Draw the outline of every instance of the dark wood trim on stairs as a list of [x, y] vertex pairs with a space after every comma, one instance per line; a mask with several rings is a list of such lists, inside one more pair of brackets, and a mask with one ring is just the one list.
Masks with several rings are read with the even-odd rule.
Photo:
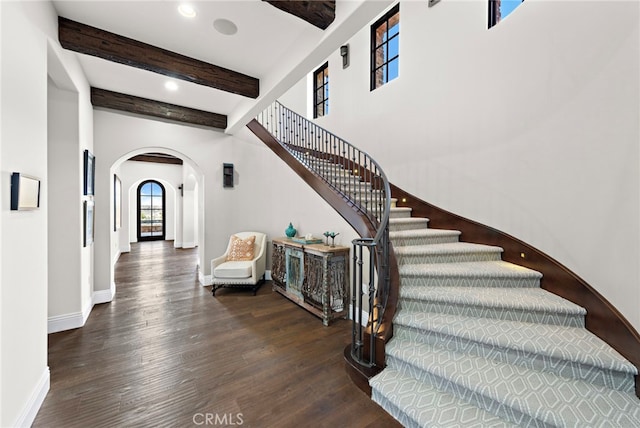
[[173, 121], [191, 124], [224, 130], [227, 126], [227, 116], [223, 115], [167, 103], [134, 96], [92, 87], [91, 90], [91, 102], [94, 107], [101, 107]]
[[251, 131], [285, 162], [311, 187], [328, 203], [363, 237], [373, 237], [376, 232], [366, 217], [344, 198], [339, 195], [329, 187], [327, 183], [313, 173], [302, 164], [284, 148], [280, 144], [261, 124], [254, 119], [247, 126]]
[[164, 75], [169, 77], [183, 80], [251, 98], [257, 98], [259, 94], [259, 79], [170, 51], [65, 18], [58, 17], [58, 35], [59, 41], [63, 48], [85, 54]]
[[[323, 180], [314, 174], [302, 164], [282, 146], [255, 118], [247, 126], [251, 131], [285, 162], [330, 205], [342, 216], [361, 237], [374, 237], [377, 231], [366, 217], [344, 198], [339, 195]], [[381, 329], [376, 344], [375, 368], [368, 370], [358, 366], [350, 357], [350, 344], [345, 350], [345, 359], [348, 373], [354, 381], [362, 390], [370, 395], [370, 389], [368, 389], [368, 379], [384, 368], [385, 362], [384, 344], [393, 336], [392, 322], [397, 307], [399, 292], [399, 273], [397, 260], [391, 245], [390, 250], [389, 270], [390, 278], [390, 291]], [[342, 159], [333, 161], [341, 164]], [[367, 344], [364, 349], [369, 349]]]
[[[541, 287], [587, 309], [586, 328], [614, 348], [640, 370], [640, 335], [620, 312], [591, 286], [578, 276], [560, 263], [544, 253], [508, 234], [462, 217], [432, 205], [391, 184], [392, 196], [398, 199], [397, 206], [412, 207], [412, 216], [429, 218], [429, 227], [462, 231], [461, 239], [465, 241], [502, 247], [504, 251], [502, 256], [503, 260], [542, 272]], [[640, 379], [636, 375], [636, 396], [640, 397]]]
[[[514, 237], [495, 229], [444, 210], [422, 200], [396, 186], [391, 184], [392, 197], [399, 199], [397, 205], [412, 208], [412, 216], [429, 218], [429, 227], [443, 229], [460, 230], [463, 241], [503, 247], [502, 260], [533, 269], [542, 273], [541, 287], [587, 309], [586, 328], [606, 342], [626, 358], [640, 370], [640, 335], [618, 310], [592, 287], [574, 273], [551, 257]], [[366, 218], [344, 199], [336, 193], [322, 180], [305, 167], [293, 156], [265, 129], [255, 119], [246, 126], [282, 159], [338, 212], [363, 237], [373, 236], [376, 232]], [[384, 319], [384, 334], [378, 338], [376, 357], [376, 366], [372, 369], [365, 369], [354, 362], [350, 354], [350, 346], [343, 351], [348, 374], [357, 386], [367, 394], [372, 394], [367, 380], [384, 368], [384, 344], [393, 336], [392, 321], [397, 307], [399, 288], [399, 275], [397, 261], [391, 247], [391, 293]], [[636, 375], [636, 395], [640, 398], [640, 379]], [[347, 159], [334, 159], [336, 163], [349, 164]]]

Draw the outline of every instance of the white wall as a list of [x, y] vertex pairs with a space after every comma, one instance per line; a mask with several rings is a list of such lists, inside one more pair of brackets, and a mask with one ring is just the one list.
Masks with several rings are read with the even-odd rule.
[[[43, 32], [52, 21], [52, 10], [28, 3], [0, 2], [1, 102], [0, 184], [2, 188], [0, 227], [2, 234], [1, 246], [2, 262], [0, 273], [0, 328], [0, 365], [0, 426], [11, 426], [30, 423], [48, 388], [49, 372], [47, 365], [47, 193], [47, 42]], [[25, 212], [10, 211], [10, 175], [14, 170], [41, 178], [41, 208], [35, 211]]]
[[[93, 252], [91, 247], [77, 250], [81, 243], [69, 238], [48, 249], [49, 229], [60, 225], [60, 213], [49, 210], [49, 186], [52, 182], [52, 196], [64, 194], [67, 199], [74, 191], [55, 187], [62, 182], [60, 170], [50, 173], [47, 164], [48, 153], [52, 150], [52, 159], [58, 167], [79, 171], [82, 164], [82, 150], [93, 148], [92, 109], [89, 98], [89, 86], [75, 55], [63, 50], [57, 42], [57, 15], [49, 2], [0, 2], [1, 32], [0, 88], [2, 104], [0, 110], [0, 168], [2, 189], [9, 189], [9, 175], [13, 170], [28, 173], [42, 178], [41, 209], [31, 212], [14, 212], [9, 210], [7, 194], [3, 192], [0, 228], [2, 232], [0, 282], [0, 363], [0, 426], [29, 426], [49, 388], [49, 370], [47, 366], [47, 321], [49, 293], [59, 291], [64, 295], [56, 296], [52, 306], [55, 312], [73, 310], [83, 324], [92, 302]], [[76, 106], [52, 112], [52, 117], [66, 121], [50, 134], [53, 139], [49, 148], [47, 123], [48, 97], [48, 75], [57, 87], [77, 94]], [[74, 269], [79, 277], [79, 286], [70, 291], [56, 281], [51, 283], [48, 273], [48, 264], [57, 261], [49, 256], [50, 250], [69, 255], [67, 268]], [[65, 133], [73, 138], [78, 150], [65, 160], [57, 154], [59, 140], [54, 140]], [[73, 213], [64, 223], [76, 236], [83, 226]], [[51, 99], [56, 108], [65, 103], [64, 96], [58, 93]], [[69, 186], [80, 188], [81, 174], [70, 177]], [[83, 196], [78, 192], [74, 201], [69, 198], [71, 206], [79, 207]], [[65, 296], [74, 303], [72, 309], [62, 302]]]
[[199, 205], [198, 200], [199, 196], [196, 175], [192, 168], [188, 164], [183, 168], [182, 191], [182, 196], [181, 203], [178, 210], [181, 215], [181, 236], [182, 240], [179, 246], [185, 248], [195, 248], [198, 244], [198, 217], [199, 213], [198, 208]]
[[[210, 268], [210, 260], [225, 251], [230, 234], [238, 231], [257, 230], [266, 232], [270, 238], [284, 235], [284, 231], [290, 221], [303, 233], [320, 234], [326, 230], [334, 230], [342, 233], [336, 243], [349, 243], [354, 235], [346, 223], [335, 213], [277, 157], [247, 130], [243, 129], [234, 137], [216, 131], [130, 116], [110, 111], [96, 110], [94, 114], [96, 158], [102, 160], [103, 164], [97, 163], [97, 205], [108, 205], [101, 195], [106, 192], [99, 191], [110, 182], [108, 168], [124, 156], [130, 157], [131, 153], [138, 151], [164, 151], [181, 157], [201, 176], [197, 177], [197, 190], [203, 203], [199, 209], [202, 213], [198, 231], [201, 281], [207, 282]], [[222, 187], [222, 163], [233, 163], [235, 168], [235, 187], [230, 189]], [[97, 224], [95, 246], [108, 248], [108, 224]], [[98, 263], [105, 263], [96, 250], [96, 283], [103, 280], [102, 287], [109, 287], [98, 272]], [[103, 266], [108, 273], [108, 266]]]
[[391, 181], [417, 196], [443, 208], [504, 231], [544, 251], [581, 276], [617, 307], [636, 329], [640, 331], [640, 273], [637, 261], [640, 257], [639, 78], [639, 3], [622, 1], [569, 1], [559, 2], [528, 0], [494, 28], [486, 30], [486, 1], [443, 1], [429, 9], [426, 2], [401, 1], [400, 54], [400, 76], [374, 92], [369, 91], [369, 28], [363, 30], [350, 40], [351, 66], [343, 71], [338, 51], [329, 58], [331, 114], [317, 122], [373, 155], [381, 164]]
[[[106, 300], [93, 293], [93, 245], [83, 246], [84, 229], [83, 212], [84, 201], [93, 201], [93, 195], [83, 195], [84, 181], [84, 150], [93, 151], [92, 106], [90, 100], [90, 88], [83, 71], [74, 53], [63, 50], [57, 41], [57, 18], [54, 14], [51, 27], [48, 31], [47, 50], [47, 73], [49, 78], [48, 135], [49, 177], [50, 191], [56, 193], [50, 195], [51, 204], [48, 215], [49, 249], [49, 321], [48, 332], [54, 332], [83, 326], [90, 313], [93, 304]], [[39, 3], [44, 7], [48, 7], [47, 3]]]
[[48, 84], [48, 201], [48, 304], [49, 332], [53, 332], [84, 325], [81, 286], [81, 250], [83, 243], [83, 222], [81, 197], [82, 191], [81, 178], [80, 149], [78, 131], [78, 93], [58, 88], [50, 78]]

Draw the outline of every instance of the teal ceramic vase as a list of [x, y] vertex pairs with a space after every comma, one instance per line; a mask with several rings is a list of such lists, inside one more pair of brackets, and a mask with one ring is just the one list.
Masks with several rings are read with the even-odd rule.
[[292, 223], [289, 223], [289, 225], [285, 231], [286, 236], [290, 238], [294, 237], [296, 234], [297, 230], [293, 227]]

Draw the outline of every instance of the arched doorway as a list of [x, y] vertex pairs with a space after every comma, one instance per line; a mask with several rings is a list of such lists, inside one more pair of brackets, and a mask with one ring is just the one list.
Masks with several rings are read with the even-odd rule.
[[138, 186], [137, 195], [137, 237], [138, 241], [142, 241], [165, 240], [165, 208], [166, 204], [165, 197], [165, 188], [160, 182], [153, 180], [145, 180]]

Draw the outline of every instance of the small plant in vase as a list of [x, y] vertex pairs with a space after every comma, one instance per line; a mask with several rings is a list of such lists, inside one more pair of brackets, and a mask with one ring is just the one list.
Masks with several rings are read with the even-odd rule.
[[329, 246], [328, 239], [331, 238], [332, 240], [331, 247], [335, 247], [335, 242], [334, 244], [335, 237], [339, 235], [341, 233], [329, 232], [331, 231], [327, 231], [323, 233], [323, 237], [324, 235], [326, 239], [326, 245]]
[[331, 247], [335, 247], [335, 241], [334, 243], [335, 237], [339, 235], [339, 233], [331, 232], [330, 232], [329, 236], [332, 240]]

